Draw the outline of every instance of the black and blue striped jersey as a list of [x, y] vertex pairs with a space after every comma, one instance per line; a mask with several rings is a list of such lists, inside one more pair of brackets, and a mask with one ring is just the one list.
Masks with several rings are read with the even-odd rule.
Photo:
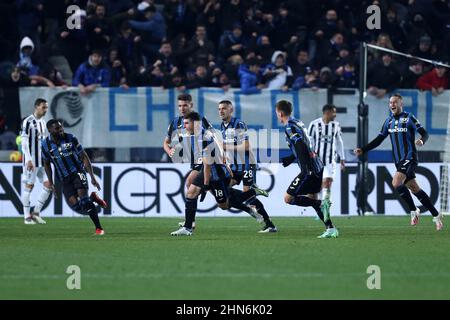
[[203, 160], [205, 159], [211, 166], [211, 176], [210, 181], [219, 181], [224, 179], [230, 177], [230, 175], [224, 163], [224, 153], [222, 147], [218, 144], [222, 143], [220, 137], [215, 136], [215, 131], [210, 129], [206, 129], [202, 128], [201, 134], [195, 137], [195, 144], [193, 148], [194, 152], [194, 158], [198, 160], [196, 164], [204, 164]]
[[[196, 160], [193, 156], [194, 153], [186, 151], [184, 150], [190, 150], [188, 148], [193, 145], [193, 141], [194, 137], [184, 129], [183, 116], [178, 116], [173, 119], [170, 123], [168, 128], [167, 137], [172, 147], [176, 147], [178, 145], [180, 151], [179, 156], [183, 163], [190, 163], [193, 169]], [[213, 128], [209, 121], [204, 117], [202, 117], [202, 127], [207, 129], [211, 129]]]
[[63, 138], [57, 143], [49, 136], [43, 140], [41, 145], [43, 160], [53, 163], [56, 172], [61, 181], [74, 173], [85, 173], [84, 163], [81, 159], [81, 155], [83, 151], [83, 148], [76, 137], [71, 134], [65, 133]]
[[[232, 117], [228, 123], [222, 122], [221, 127], [222, 136], [224, 144], [239, 146], [243, 144], [249, 140], [248, 133], [248, 129], [246, 124], [241, 120], [237, 118]], [[226, 148], [226, 153], [227, 157], [231, 162], [230, 167], [232, 171], [239, 172], [250, 169], [250, 151], [239, 152], [230, 148]]]
[[303, 122], [291, 117], [290, 117], [286, 126], [285, 129], [286, 140], [293, 154], [297, 163], [301, 169], [301, 174], [319, 174], [323, 168], [323, 163], [317, 155], [313, 150], [307, 131]]
[[376, 138], [366, 146], [361, 149], [365, 152], [375, 148], [389, 135], [391, 141], [393, 158], [396, 164], [406, 160], [414, 161], [418, 162], [418, 156], [415, 141], [415, 135], [417, 130], [422, 136], [423, 143], [428, 137], [428, 135], [420, 123], [413, 114], [404, 111], [397, 115], [391, 114], [385, 121], [377, 138]]

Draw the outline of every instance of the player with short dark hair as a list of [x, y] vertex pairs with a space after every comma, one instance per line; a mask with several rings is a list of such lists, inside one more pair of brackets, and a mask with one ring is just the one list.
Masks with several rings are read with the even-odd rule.
[[88, 214], [96, 227], [95, 235], [103, 235], [104, 231], [99, 220], [98, 213], [100, 209], [95, 203], [104, 208], [108, 207], [106, 202], [99, 197], [94, 191], [88, 197], [88, 183], [86, 175], [86, 169], [91, 178], [91, 183], [100, 191], [100, 186], [94, 175], [90, 159], [77, 139], [74, 135], [65, 133], [61, 123], [57, 120], [53, 119], [47, 122], [47, 128], [50, 134], [46, 139], [42, 141], [42, 153], [45, 170], [49, 180], [50, 188], [56, 196], [52, 173], [51, 162], [55, 169], [55, 171], [63, 186], [63, 193], [69, 206], [75, 211], [82, 214]]
[[[40, 217], [40, 212], [51, 193], [48, 180], [43, 165], [40, 146], [43, 139], [47, 136], [46, 123], [44, 117], [48, 110], [48, 104], [46, 100], [42, 98], [37, 98], [34, 104], [34, 112], [23, 120], [21, 132], [21, 145], [23, 156], [23, 173], [22, 178], [23, 188], [21, 198], [24, 215], [24, 223], [30, 225], [38, 223], [45, 224], [45, 220]], [[30, 197], [36, 181], [36, 177], [44, 186], [32, 213], [30, 207]]]
[[[193, 111], [189, 115], [185, 116], [184, 123], [186, 130], [194, 136], [194, 145], [192, 149], [201, 168], [199, 172], [188, 188], [186, 195], [185, 222], [181, 225], [179, 229], [170, 234], [176, 236], [192, 235], [197, 207], [198, 196], [209, 191], [213, 194], [219, 207], [224, 210], [239, 206], [254, 196], [254, 194], [230, 188], [230, 178], [232, 174], [231, 169], [225, 165], [223, 150], [214, 134], [213, 130], [203, 128], [199, 114]], [[269, 232], [277, 232], [275, 227], [268, 219], [268, 223], [273, 230]], [[249, 211], [255, 208], [248, 207]]]
[[[191, 165], [191, 169], [186, 178], [186, 188], [188, 188], [197, 175], [201, 168], [201, 164], [196, 163], [198, 159], [194, 159], [194, 153], [190, 151], [190, 146], [192, 145], [191, 140], [193, 140], [193, 136], [185, 130], [184, 123], [183, 124], [184, 117], [194, 111], [192, 96], [186, 93], [178, 94], [177, 101], [179, 115], [172, 120], [169, 125], [167, 134], [163, 142], [163, 147], [168, 156], [175, 162], [190, 163]], [[205, 117], [201, 117], [202, 126], [207, 129], [212, 129], [213, 127]]]
[[[418, 156], [416, 146], [420, 147], [425, 144], [429, 136], [427, 132], [413, 114], [403, 111], [403, 97], [399, 94], [395, 94], [389, 98], [389, 106], [392, 114], [385, 121], [378, 136], [367, 145], [355, 149], [354, 153], [359, 156], [379, 146], [389, 134], [391, 140], [394, 162], [397, 169], [392, 181], [393, 186], [405, 201], [410, 209], [411, 221], [411, 225], [417, 225], [419, 221], [420, 209], [416, 207], [409, 191], [410, 190], [431, 213], [435, 224], [438, 231], [443, 228], [442, 216], [436, 209], [432, 203], [428, 195], [421, 189], [416, 180], [415, 171], [418, 164]], [[415, 141], [415, 135], [417, 131], [422, 136]]]
[[284, 99], [276, 103], [276, 112], [278, 120], [285, 126], [285, 133], [287, 142], [292, 152], [291, 156], [282, 159], [283, 166], [287, 166], [296, 161], [301, 170], [300, 174], [293, 180], [286, 192], [284, 198], [285, 202], [289, 204], [304, 207], [312, 206], [315, 210], [320, 219], [325, 223], [326, 231], [318, 238], [337, 238], [339, 234], [337, 228], [335, 228], [329, 215], [329, 204], [327, 199], [323, 200], [317, 200], [318, 194], [321, 190], [323, 171], [323, 163], [312, 149], [306, 129], [302, 122], [292, 117], [292, 104]]
[[331, 186], [335, 176], [337, 154], [339, 157], [341, 170], [345, 170], [345, 162], [344, 147], [342, 139], [342, 131], [339, 122], [335, 120], [336, 118], [336, 107], [332, 104], [325, 104], [322, 109], [322, 117], [316, 119], [311, 122], [308, 129], [308, 134], [314, 151], [322, 161], [324, 165], [324, 170], [322, 186], [322, 199], [331, 199]]

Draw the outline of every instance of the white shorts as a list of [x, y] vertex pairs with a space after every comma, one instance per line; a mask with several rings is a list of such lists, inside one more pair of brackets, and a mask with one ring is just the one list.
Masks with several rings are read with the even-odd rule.
[[23, 169], [22, 180], [25, 184], [34, 185], [36, 181], [37, 177], [39, 181], [41, 183], [48, 180], [44, 167], [40, 167], [33, 169], [35, 170], [29, 171], [24, 165]]
[[337, 163], [332, 163], [324, 166], [323, 177], [323, 179], [329, 178], [333, 179], [335, 178], [336, 164]]

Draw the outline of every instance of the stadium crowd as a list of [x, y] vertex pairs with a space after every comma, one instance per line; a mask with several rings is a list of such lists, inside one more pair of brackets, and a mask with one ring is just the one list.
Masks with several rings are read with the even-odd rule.
[[[99, 87], [157, 86], [182, 90], [201, 87], [240, 88], [247, 94], [258, 93], [262, 88], [288, 90], [345, 87], [358, 87], [359, 43], [363, 41], [429, 59], [445, 61], [450, 52], [450, 0], [400, 0], [396, 1], [306, 0], [267, 1], [259, 0], [28, 0], [4, 0], [0, 5], [0, 85], [4, 87], [27, 86], [78, 86], [82, 94], [88, 94]], [[415, 88], [432, 91], [436, 95], [448, 88], [449, 73], [446, 69], [379, 51], [370, 51], [368, 59], [368, 92], [380, 98], [395, 88]], [[366, 8], [373, 4], [379, 5], [382, 14], [380, 30], [368, 30]], [[67, 7], [74, 4], [81, 9], [67, 14]], [[70, 28], [70, 21], [80, 21], [80, 28]]]

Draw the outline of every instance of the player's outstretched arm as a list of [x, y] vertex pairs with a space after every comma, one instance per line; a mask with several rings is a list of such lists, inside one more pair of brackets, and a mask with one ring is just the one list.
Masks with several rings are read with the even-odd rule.
[[417, 131], [421, 136], [421, 138], [415, 141], [415, 142], [417, 146], [421, 146], [425, 144], [429, 137], [429, 135], [426, 130], [422, 127], [420, 127]]
[[386, 137], [380, 134], [368, 144], [367, 145], [360, 148], [358, 148], [354, 149], [354, 153], [359, 156], [367, 152], [376, 148], [384, 141], [385, 138]]

